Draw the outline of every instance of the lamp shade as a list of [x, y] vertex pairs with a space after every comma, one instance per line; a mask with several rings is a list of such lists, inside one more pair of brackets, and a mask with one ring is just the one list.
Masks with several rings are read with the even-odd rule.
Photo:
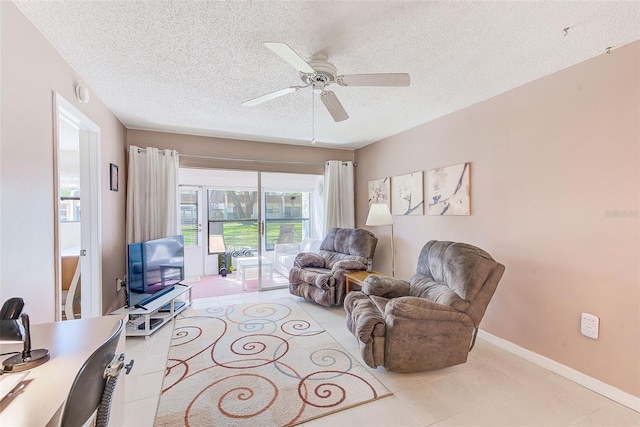
[[226, 249], [223, 237], [222, 235], [210, 235], [209, 238], [209, 253], [222, 253], [226, 252]]
[[369, 226], [388, 225], [393, 225], [393, 219], [389, 207], [386, 203], [371, 203], [370, 209], [365, 225]]

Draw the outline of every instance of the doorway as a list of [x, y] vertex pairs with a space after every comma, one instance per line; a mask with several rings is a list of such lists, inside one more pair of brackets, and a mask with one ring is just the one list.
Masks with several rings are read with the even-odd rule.
[[[318, 181], [324, 178], [319, 175], [185, 168], [180, 168], [181, 231], [185, 239], [185, 275], [194, 288], [194, 298], [225, 295], [282, 288], [288, 286], [288, 271], [301, 242], [320, 237], [317, 226], [324, 223], [316, 213], [322, 213], [322, 197], [317, 195]], [[212, 293], [201, 294], [199, 288], [206, 283]]]
[[181, 233], [184, 239], [185, 279], [188, 282], [198, 281], [204, 274], [204, 245], [203, 224], [205, 219], [206, 209], [204, 209], [203, 196], [203, 187], [197, 186], [193, 186], [181, 185], [179, 190], [180, 198], [180, 221]]
[[56, 93], [54, 113], [55, 135], [54, 175], [55, 190], [54, 209], [56, 220], [54, 224], [56, 248], [56, 320], [78, 318], [102, 316], [101, 271], [101, 255], [100, 238], [101, 233], [100, 214], [100, 128], [62, 96]]

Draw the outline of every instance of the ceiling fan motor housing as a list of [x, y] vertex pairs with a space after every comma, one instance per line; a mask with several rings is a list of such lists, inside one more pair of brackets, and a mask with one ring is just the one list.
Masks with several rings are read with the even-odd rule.
[[315, 90], [321, 88], [336, 81], [337, 71], [336, 67], [331, 63], [327, 61], [325, 56], [318, 54], [313, 57], [308, 63], [315, 71], [315, 74], [300, 73], [301, 80], [307, 85], [312, 84]]

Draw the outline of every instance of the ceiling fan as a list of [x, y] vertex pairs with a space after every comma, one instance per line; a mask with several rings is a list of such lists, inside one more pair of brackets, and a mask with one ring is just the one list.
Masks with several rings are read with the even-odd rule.
[[335, 121], [339, 122], [349, 118], [344, 108], [333, 91], [325, 90], [326, 86], [336, 83], [341, 86], [370, 86], [403, 87], [410, 86], [410, 76], [406, 73], [386, 73], [338, 75], [336, 67], [328, 61], [326, 56], [322, 54], [316, 54], [308, 62], [303, 59], [285, 43], [268, 42], [263, 44], [300, 72], [301, 79], [304, 85], [298, 86], [293, 86], [275, 91], [244, 102], [242, 105], [250, 107], [311, 86], [314, 92], [319, 94], [323, 103]]

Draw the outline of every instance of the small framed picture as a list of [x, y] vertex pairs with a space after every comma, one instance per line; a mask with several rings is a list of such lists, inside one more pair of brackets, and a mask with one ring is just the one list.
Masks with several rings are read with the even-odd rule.
[[118, 173], [118, 166], [112, 163], [110, 165], [110, 190], [113, 191], [118, 191], [119, 178]]

